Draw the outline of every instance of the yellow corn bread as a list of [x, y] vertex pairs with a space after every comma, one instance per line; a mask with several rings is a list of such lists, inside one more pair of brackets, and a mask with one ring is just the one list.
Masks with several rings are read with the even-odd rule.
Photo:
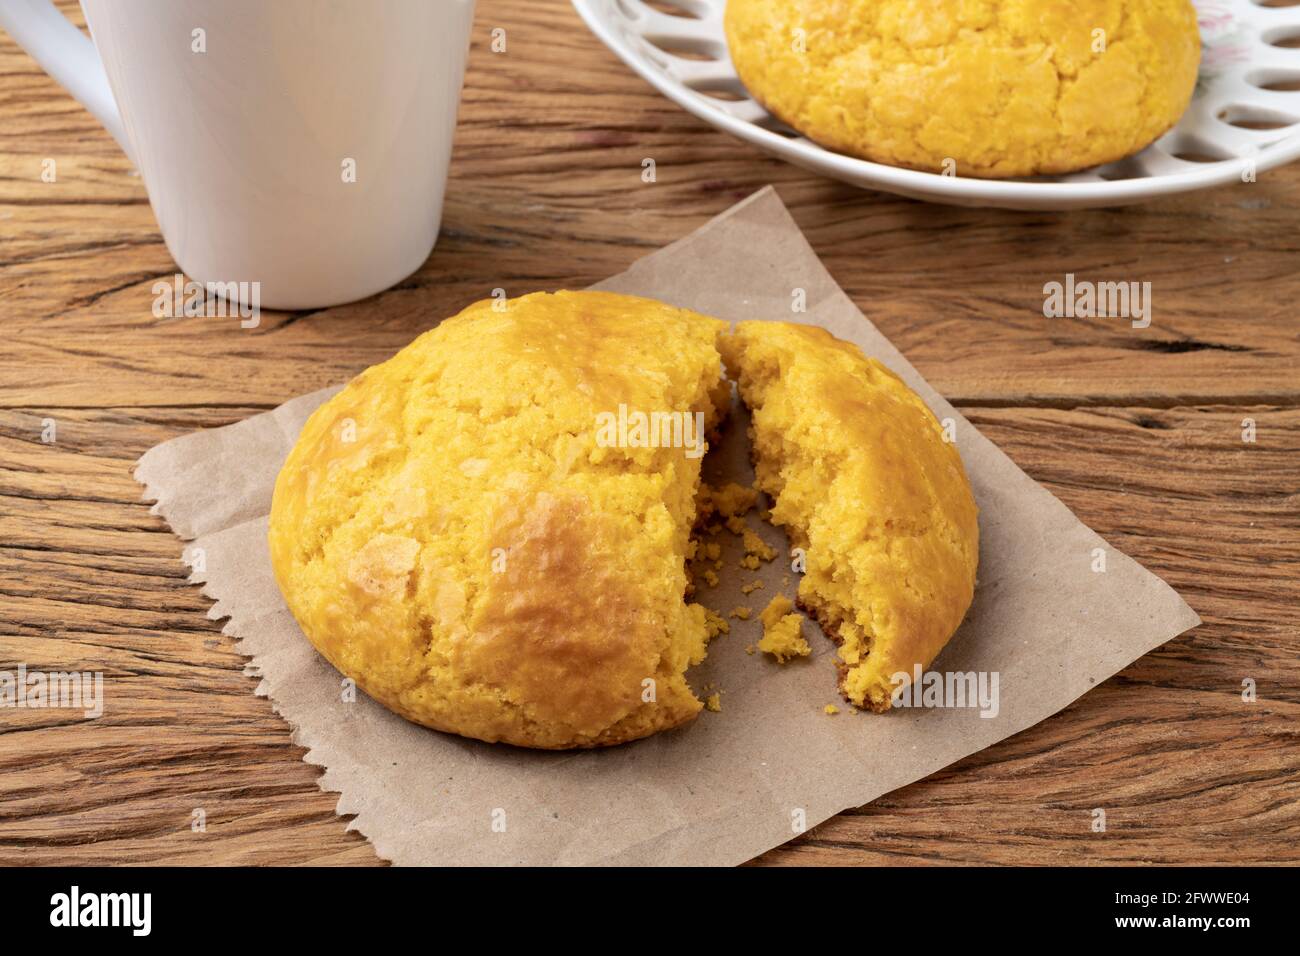
[[[957, 449], [944, 441], [941, 427], [925, 403], [889, 370], [823, 329], [777, 322], [743, 322], [719, 341], [728, 369], [738, 379], [741, 396], [752, 412], [752, 435], [758, 488], [773, 497], [772, 522], [785, 527], [795, 546], [806, 550], [806, 571], [798, 587], [799, 601], [838, 643], [842, 692], [855, 705], [878, 711], [889, 709], [893, 675], [929, 665], [960, 623], [972, 600], [978, 556], [977, 511]], [[762, 615], [779, 617], [785, 612], [771, 607]]]
[[472, 305], [414, 341], [390, 360], [363, 372], [310, 417], [276, 481], [268, 537], [274, 572], [291, 611], [319, 652], [374, 699], [414, 722], [469, 737], [539, 748], [591, 747], [627, 741], [690, 721], [702, 707], [683, 674], [704, 657], [707, 637], [727, 624], [683, 599], [701, 461], [678, 447], [605, 447], [598, 439], [597, 417], [619, 411], [702, 413], [707, 431], [717, 424], [730, 396], [714, 341], [721, 322], [654, 301], [605, 293], [561, 292]]
[[1188, 106], [1196, 81], [1201, 48], [1196, 11], [1188, 0], [857, 0], [727, 0], [724, 29], [735, 68], [752, 95], [776, 116], [829, 149], [888, 164], [973, 177], [997, 178], [1069, 172], [1120, 159], [1143, 149], [1175, 124]]

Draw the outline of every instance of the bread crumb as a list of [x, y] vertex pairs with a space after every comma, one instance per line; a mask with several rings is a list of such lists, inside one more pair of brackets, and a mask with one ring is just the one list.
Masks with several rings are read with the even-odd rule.
[[774, 623], [793, 610], [794, 604], [789, 598], [781, 594], [776, 594], [761, 613], [761, 619], [765, 625]]
[[706, 632], [706, 638], [710, 640], [715, 637], [720, 633], [725, 634], [729, 633], [730, 629], [729, 622], [720, 615], [708, 608], [704, 608]]
[[716, 514], [725, 519], [744, 514], [753, 508], [757, 502], [758, 492], [753, 488], [748, 488], [732, 482], [718, 489], [702, 483], [700, 487], [698, 506], [700, 513]]
[[745, 534], [749, 530], [747, 524], [742, 517], [736, 516], [727, 517], [725, 524], [728, 530], [738, 536]]
[[762, 580], [756, 580], [741, 587], [741, 592], [747, 595], [764, 587]]
[[839, 713], [839, 709], [836, 705], [832, 704], [827, 704], [824, 709], [824, 713], [827, 715], [835, 715]]
[[741, 619], [742, 620], [748, 620], [752, 613], [752, 608], [748, 606], [737, 606], [731, 610], [729, 616]]
[[776, 595], [760, 615], [763, 626], [764, 634], [758, 645], [759, 650], [772, 655], [778, 663], [784, 663], [790, 659], [809, 655], [812, 649], [802, 635], [803, 616], [797, 612], [792, 613], [793, 603], [783, 595]]
[[703, 550], [704, 557], [711, 560], [718, 560], [721, 556], [721, 545], [715, 541], [704, 543]]
[[764, 561], [772, 561], [776, 555], [775, 550], [770, 547], [753, 531], [746, 529], [743, 535], [743, 545], [747, 554], [754, 555]]
[[745, 646], [745, 650], [746, 654], [751, 656], [755, 653], [756, 649], [755, 645], [751, 644]]
[[719, 584], [719, 579], [716, 573], [712, 570], [708, 569], [704, 569], [703, 574], [704, 581], [708, 587], [715, 587]]
[[704, 706], [708, 711], [716, 713], [721, 711], [720, 692], [714, 692], [705, 698], [704, 702]]

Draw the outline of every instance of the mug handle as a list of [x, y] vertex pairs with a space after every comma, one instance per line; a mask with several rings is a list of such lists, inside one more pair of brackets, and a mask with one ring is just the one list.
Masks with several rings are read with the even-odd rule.
[[120, 114], [118, 110], [101, 60], [93, 42], [58, 11], [51, 0], [3, 0], [0, 4], [0, 25], [54, 79], [103, 124], [129, 158], [133, 158]]

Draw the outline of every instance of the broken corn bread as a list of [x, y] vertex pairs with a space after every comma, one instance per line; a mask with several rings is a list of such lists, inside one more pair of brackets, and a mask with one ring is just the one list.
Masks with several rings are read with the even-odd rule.
[[738, 379], [741, 396], [752, 412], [752, 438], [758, 487], [773, 498], [772, 521], [786, 528], [793, 545], [805, 550], [806, 571], [798, 586], [798, 599], [837, 643], [843, 695], [855, 705], [881, 712], [890, 708], [894, 674], [912, 675], [914, 665], [928, 666], [958, 627], [972, 600], [978, 556], [977, 511], [960, 457], [926, 404], [887, 368], [820, 328], [777, 322], [743, 322], [719, 341], [728, 369]]
[[773, 114], [825, 147], [878, 162], [965, 177], [999, 178], [1070, 172], [1120, 159], [1143, 149], [1173, 126], [1188, 107], [1197, 79], [1201, 51], [1197, 15], [1191, 0], [1033, 0], [809, 0], [728, 0], [723, 20], [728, 48], [737, 72], [751, 94]]
[[705, 433], [717, 424], [731, 395], [715, 344], [719, 321], [647, 299], [597, 292], [563, 292], [476, 303], [418, 338], [391, 359], [360, 374], [310, 417], [275, 483], [268, 539], [275, 575], [292, 613], [320, 653], [375, 700], [414, 722], [469, 737], [539, 748], [593, 747], [636, 739], [690, 721], [702, 708], [683, 673], [705, 656], [706, 638], [727, 623], [683, 599], [701, 461], [678, 447], [606, 447], [597, 440], [597, 416], [627, 409], [702, 414]]

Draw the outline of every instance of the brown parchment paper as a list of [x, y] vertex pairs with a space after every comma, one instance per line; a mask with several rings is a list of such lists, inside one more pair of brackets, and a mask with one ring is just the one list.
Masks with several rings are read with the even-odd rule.
[[[1064, 505], [1020, 470], [927, 384], [834, 283], [770, 187], [597, 288], [650, 296], [726, 319], [796, 320], [821, 325], [889, 365], [925, 398], [940, 419], [951, 417], [981, 513], [981, 561], [974, 607], [932, 670], [998, 672], [1000, 712], [988, 719], [976, 708], [898, 710], [883, 716], [852, 713], [836, 694], [832, 643], [808, 622], [813, 658], [781, 666], [744, 650], [761, 636], [756, 613], [779, 591], [793, 595], [797, 577], [781, 557], [757, 573], [738, 569], [739, 542], [723, 531], [725, 563], [718, 588], [702, 588], [695, 598], [725, 614], [740, 604], [754, 607], [755, 617], [714, 640], [707, 661], [691, 674], [695, 688], [721, 691], [722, 711], [704, 714], [688, 727], [612, 749], [567, 753], [535, 752], [445, 735], [410, 724], [363, 696], [346, 703], [339, 674], [314, 651], [286, 609], [268, 564], [266, 521], [275, 476], [308, 414], [335, 390], [307, 394], [233, 426], [182, 436], [147, 451], [135, 473], [158, 512], [189, 545], [184, 553], [203, 589], [254, 673], [312, 762], [325, 768], [319, 785], [340, 795], [337, 807], [386, 859], [401, 864], [735, 864], [756, 856], [846, 808], [859, 806], [1047, 718], [1146, 652], [1199, 623], [1198, 617], [1171, 588], [1081, 524]], [[716, 454], [706, 459], [706, 479], [750, 481], [742, 410]], [[783, 534], [750, 515], [749, 522], [783, 556], [789, 548]], [[807, 314], [791, 314], [795, 289], [806, 291]], [[758, 577], [765, 588], [746, 597], [738, 588]], [[1105, 549], [1106, 571], [1093, 571], [1096, 548]], [[843, 708], [835, 717], [822, 713], [828, 702]]]

